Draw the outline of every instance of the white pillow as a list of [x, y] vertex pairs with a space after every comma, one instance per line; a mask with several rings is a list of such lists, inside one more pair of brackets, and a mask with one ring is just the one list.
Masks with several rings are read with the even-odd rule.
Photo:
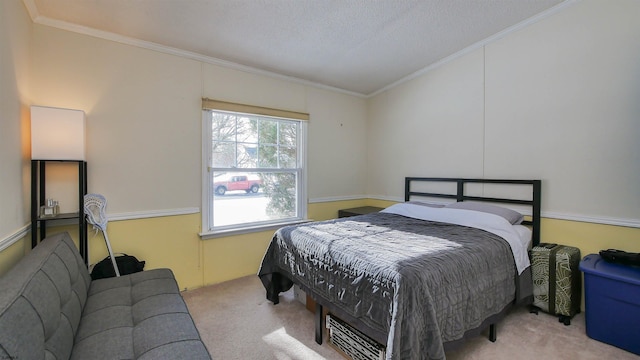
[[508, 221], [513, 225], [517, 225], [522, 223], [524, 216], [518, 212], [514, 210], [494, 205], [484, 203], [470, 202], [458, 202], [450, 204], [446, 206], [448, 208], [463, 209], [483, 212], [498, 215], [504, 218]]
[[420, 201], [408, 201], [404, 203], [408, 204], [419, 205], [428, 207], [439, 208], [446, 206], [442, 204], [429, 203]]

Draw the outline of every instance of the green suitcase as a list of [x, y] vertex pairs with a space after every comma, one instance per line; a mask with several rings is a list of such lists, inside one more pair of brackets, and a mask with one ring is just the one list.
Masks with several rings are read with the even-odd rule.
[[559, 321], [570, 326], [571, 317], [580, 312], [581, 298], [581, 274], [579, 270], [579, 265], [581, 258], [579, 249], [575, 247], [553, 244], [542, 243], [531, 250], [531, 257], [533, 281], [533, 293], [534, 297], [531, 312], [536, 313], [541, 310], [554, 315], [559, 315]]

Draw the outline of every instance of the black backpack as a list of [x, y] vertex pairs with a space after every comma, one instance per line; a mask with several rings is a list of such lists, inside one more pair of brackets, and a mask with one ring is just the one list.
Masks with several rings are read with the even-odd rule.
[[640, 266], [640, 253], [636, 253], [626, 252], [621, 250], [611, 249], [606, 250], [601, 250], [599, 253], [602, 258], [608, 262], [615, 263], [632, 266]]
[[[142, 271], [145, 265], [145, 261], [139, 261], [136, 257], [124, 254], [115, 257], [120, 275], [125, 275]], [[111, 277], [115, 277], [115, 273], [112, 262], [110, 257], [108, 256], [95, 265], [91, 273], [92, 280]]]

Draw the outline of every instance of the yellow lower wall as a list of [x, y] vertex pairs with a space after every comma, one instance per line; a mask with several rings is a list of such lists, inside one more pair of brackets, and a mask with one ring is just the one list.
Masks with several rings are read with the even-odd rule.
[[[173, 270], [181, 289], [191, 289], [222, 282], [257, 273], [262, 258], [274, 231], [268, 231], [203, 240], [199, 238], [200, 224], [200, 214], [184, 215], [110, 222], [108, 233], [114, 252], [128, 253], [146, 261], [145, 269], [167, 267]], [[550, 219], [545, 218], [542, 222], [541, 233], [542, 241], [575, 246], [581, 249], [582, 254], [596, 253], [602, 249], [613, 248], [640, 253], [640, 229], [634, 228]], [[362, 206], [373, 206], [386, 207], [394, 202], [370, 199], [309, 204], [309, 217], [315, 220], [324, 220], [337, 217], [338, 209]], [[17, 242], [0, 253], [0, 274], [6, 273], [28, 250], [30, 242], [29, 237]], [[89, 243], [90, 263], [93, 264], [107, 256], [107, 251], [102, 235], [89, 229]], [[77, 239], [76, 231], [72, 226], [50, 229], [49, 234], [67, 230]]]
[[2, 251], [0, 253], [0, 275], [2, 275], [9, 271], [19, 260], [23, 257], [30, 247], [30, 240], [25, 237], [19, 240]]
[[640, 229], [636, 228], [572, 221], [543, 218], [541, 226], [541, 242], [556, 243], [578, 247], [581, 251], [582, 256], [593, 253], [597, 253], [601, 250], [606, 249], [613, 248], [631, 252], [640, 252]]
[[[256, 233], [202, 240], [205, 266], [203, 285], [214, 284], [257, 273], [263, 256], [275, 231], [265, 231]], [[316, 203], [309, 204], [308, 211], [308, 218], [319, 221], [336, 218], [339, 209], [362, 206], [366, 206], [366, 200], [356, 200]]]
[[[198, 235], [200, 228], [201, 214], [184, 215], [110, 222], [107, 231], [112, 248], [115, 253], [121, 252], [136, 256], [138, 259], [146, 261], [145, 269], [164, 268], [172, 269], [181, 289], [189, 289], [203, 286], [203, 274], [202, 243]], [[96, 233], [90, 230], [89, 237], [90, 263], [95, 263], [107, 256], [106, 246], [101, 233]]]
[[[259, 265], [274, 232], [268, 231], [203, 240], [199, 237], [201, 217], [200, 213], [194, 214], [108, 222], [108, 235], [114, 253], [127, 253], [147, 262], [144, 269], [163, 268], [171, 268], [175, 275], [181, 289], [191, 289], [222, 282], [257, 273]], [[316, 220], [323, 220], [335, 218], [339, 209], [366, 205], [366, 200], [355, 200], [309, 204], [309, 218]], [[19, 261], [30, 248], [30, 234], [0, 253], [0, 275], [5, 273]], [[96, 233], [90, 226], [88, 235], [89, 265], [95, 264], [108, 255], [104, 239], [101, 232]], [[71, 226], [50, 227], [47, 236], [67, 230], [77, 244], [77, 227]]]

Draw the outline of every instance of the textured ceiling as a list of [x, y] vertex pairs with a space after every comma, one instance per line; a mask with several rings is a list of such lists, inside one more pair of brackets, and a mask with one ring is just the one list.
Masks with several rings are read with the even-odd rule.
[[369, 95], [403, 79], [443, 59], [540, 14], [548, 13], [564, 0], [23, 0], [35, 22], [69, 28], [81, 26], [84, 31], [104, 37], [104, 32], [155, 44], [224, 62], [299, 79], [363, 95]]

